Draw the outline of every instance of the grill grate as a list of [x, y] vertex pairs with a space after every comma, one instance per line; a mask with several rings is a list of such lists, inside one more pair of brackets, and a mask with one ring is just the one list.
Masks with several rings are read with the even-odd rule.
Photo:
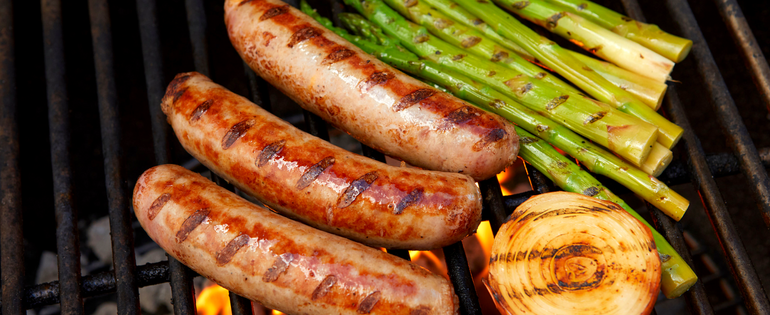
[[[105, 178], [108, 196], [113, 250], [113, 270], [81, 277], [78, 245], [77, 214], [73, 208], [71, 168], [67, 153], [71, 151], [60, 0], [41, 0], [48, 100], [51, 161], [53, 169], [60, 281], [32, 286], [22, 290], [24, 273], [18, 129], [16, 114], [13, 14], [11, 0], [0, 0], [0, 144], [0, 218], [0, 240], [2, 283], [2, 314], [22, 314], [28, 308], [59, 303], [63, 314], [83, 314], [83, 299], [117, 291], [118, 308], [122, 314], [140, 314], [138, 287], [170, 282], [176, 314], [194, 314], [193, 272], [170, 256], [168, 262], [153, 263], [137, 267], [135, 262], [130, 210], [121, 170], [120, 134], [110, 18], [107, 0], [88, 0], [94, 53]], [[665, 109], [673, 121], [685, 129], [683, 146], [687, 155], [686, 162], [673, 163], [660, 178], [668, 183], [692, 182], [698, 189], [748, 309], [752, 314], [770, 313], [767, 297], [743, 247], [713, 176], [726, 176], [742, 171], [747, 179], [767, 225], [770, 226], [770, 185], [765, 168], [770, 166], [770, 150], [757, 150], [751, 140], [687, 2], [683, 0], [667, 0], [666, 5], [684, 35], [694, 41], [692, 57], [696, 61], [698, 73], [705, 79], [724, 133], [733, 145], [734, 154], [706, 156], [687, 119], [675, 87], [669, 87]], [[159, 106], [165, 87], [155, 0], [136, 0], [156, 164], [170, 163], [170, 129]], [[714, 0], [742, 53], [770, 109], [770, 70], [735, 0]], [[493, 233], [497, 232], [507, 215], [533, 194], [555, 190], [544, 175], [527, 165], [526, 169], [534, 191], [503, 197], [496, 177], [481, 182], [485, 220], [490, 220]], [[462, 244], [458, 243], [444, 248], [450, 277], [459, 297], [462, 314], [482, 314]], [[210, 73], [203, 0], [186, 0], [185, 5], [195, 70], [206, 75]], [[649, 205], [654, 223], [689, 264], [693, 262], [678, 224]], [[243, 64], [252, 101], [271, 111], [268, 84]], [[705, 314], [713, 313], [700, 280], [685, 296], [692, 313]], [[329, 141], [327, 124], [315, 114], [304, 111], [310, 134]], [[230, 294], [233, 314], [251, 314], [250, 301]], [[645, 20], [637, 0], [621, 0], [626, 11], [634, 19]], [[362, 145], [363, 155], [385, 162], [384, 154]], [[344, 9], [338, 0], [330, 0], [335, 23], [340, 24], [336, 16]], [[409, 259], [408, 251], [389, 251], [402, 258]]]

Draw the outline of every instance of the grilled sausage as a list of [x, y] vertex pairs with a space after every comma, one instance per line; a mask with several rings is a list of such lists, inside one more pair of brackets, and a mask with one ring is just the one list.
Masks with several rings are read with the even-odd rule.
[[150, 237], [168, 253], [202, 275], [238, 294], [261, 303], [268, 307], [292, 314], [403, 314], [407, 315], [458, 314], [458, 301], [448, 280], [407, 261], [369, 247], [312, 228], [280, 216], [254, 205], [197, 174], [175, 165], [161, 165], [147, 170], [139, 179], [134, 190], [134, 207], [137, 218]]
[[457, 242], [473, 231], [480, 222], [481, 212], [480, 190], [468, 175], [390, 166], [349, 152], [299, 130], [241, 97], [212, 82], [200, 73], [185, 73], [177, 76], [170, 84], [162, 101], [162, 108], [184, 148], [202, 163], [240, 189], [255, 197], [274, 210], [328, 232], [344, 236], [372, 246], [408, 249], [428, 249], [441, 247]]
[[225, 4], [225, 20], [231, 41], [241, 56], [257, 73], [301, 105], [368, 146], [422, 168], [467, 174], [477, 180], [486, 179], [502, 171], [515, 160], [518, 150], [518, 139], [512, 125], [498, 116], [478, 109], [446, 93], [437, 90], [392, 68], [326, 29], [308, 16], [278, 0], [227, 0]]

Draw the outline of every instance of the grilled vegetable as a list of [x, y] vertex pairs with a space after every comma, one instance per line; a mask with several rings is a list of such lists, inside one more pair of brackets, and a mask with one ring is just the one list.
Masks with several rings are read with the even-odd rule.
[[[553, 144], [574, 155], [588, 168], [624, 183], [631, 181], [642, 183], [649, 182], [650, 186], [640, 185], [634, 186], [638, 194], [648, 196], [651, 202], [671, 198], [688, 203], [685, 199], [669, 189], [662, 183], [644, 174], [608, 152], [587, 142], [568, 129], [514, 102], [509, 100], [500, 109], [488, 106], [479, 106], [509, 119], [519, 125], [516, 129], [521, 139], [519, 154], [563, 189], [574, 192], [585, 193], [597, 198], [617, 203], [636, 218], [648, 225], [634, 210], [590, 175], [558, 152], [552, 147], [531, 134], [527, 130], [538, 134]], [[490, 104], [495, 98], [485, 93], [498, 93], [458, 74], [441, 70], [440, 66], [430, 61], [420, 61], [416, 55], [401, 50], [393, 46], [381, 46], [356, 36], [352, 36], [343, 30], [332, 26], [330, 21], [317, 14], [306, 2], [302, 0], [301, 5], [303, 11], [316, 19], [323, 25], [387, 63], [412, 74], [441, 84], [438, 88], [448, 87], [447, 91], [451, 92], [457, 96], [475, 104]], [[697, 281], [697, 276], [665, 239], [662, 235], [650, 227], [662, 258], [663, 272], [661, 279], [661, 288], [668, 298], [674, 298], [688, 290]], [[668, 196], [662, 199], [642, 190], [656, 187], [664, 187], [658, 192]], [[377, 35], [377, 29], [371, 29], [366, 32], [372, 39], [387, 38], [385, 34]], [[619, 168], [626, 168], [625, 172], [612, 171]], [[496, 95], [504, 99], [506, 96]], [[625, 180], [620, 178], [627, 176]]]
[[584, 0], [545, 0], [549, 2], [560, 5], [566, 10], [570, 12], [581, 16], [609, 30], [636, 42], [652, 50], [677, 63], [682, 61], [688, 54], [692, 46], [691, 40], [672, 35], [663, 31], [657, 26], [637, 21], [590, 1]]
[[652, 311], [658, 293], [661, 265], [650, 231], [616, 204], [572, 193], [558, 192], [536, 196], [519, 206], [499, 231], [494, 242], [490, 261], [488, 285], [498, 306], [510, 314], [647, 314]]
[[[667, 120], [646, 105], [636, 99], [629, 93], [613, 85], [572, 56], [564, 49], [557, 44], [539, 35], [493, 4], [487, 1], [463, 0], [455, 0], [461, 7], [478, 16], [499, 33], [525, 49], [537, 59], [537, 63], [541, 63], [553, 70], [598, 100], [614, 106], [621, 111], [637, 117], [658, 127], [659, 131], [658, 142], [669, 149], [675, 145], [681, 137], [683, 129]], [[450, 2], [453, 0], [433, 0]]]
[[582, 48], [594, 54], [623, 68], [641, 75], [664, 82], [669, 78], [669, 74], [673, 70], [674, 62], [637, 43], [612, 32], [578, 15], [561, 10], [561, 7], [550, 4], [543, 0], [495, 0], [500, 6], [573, 42]]
[[636, 165], [641, 165], [647, 158], [657, 135], [653, 126], [633, 117], [615, 110], [610, 106], [567, 91], [562, 91], [508, 68], [502, 67], [484, 59], [479, 58], [428, 34], [426, 29], [408, 21], [380, 0], [346, 0], [345, 2], [352, 6], [384, 30], [386, 34], [398, 38], [404, 47], [421, 57], [435, 62], [446, 68], [463, 74], [495, 89], [501, 93], [566, 126], [578, 133], [612, 150]]

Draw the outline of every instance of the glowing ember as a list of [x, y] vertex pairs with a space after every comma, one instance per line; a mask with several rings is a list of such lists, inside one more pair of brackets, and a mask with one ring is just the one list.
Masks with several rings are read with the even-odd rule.
[[229, 298], [229, 291], [226, 289], [216, 284], [214, 284], [203, 289], [200, 293], [196, 301], [197, 315], [232, 315]]
[[502, 193], [505, 196], [514, 194], [510, 190], [505, 187], [504, 183], [508, 182], [508, 181], [513, 179], [515, 173], [512, 168], [509, 167], [504, 171], [496, 175], [498, 180], [501, 185], [501, 189]]
[[280, 315], [285, 314], [281, 312], [276, 310], [272, 310], [272, 315]]

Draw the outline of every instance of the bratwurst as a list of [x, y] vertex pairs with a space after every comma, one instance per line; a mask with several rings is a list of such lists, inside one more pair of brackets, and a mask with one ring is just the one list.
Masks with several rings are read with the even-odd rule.
[[147, 170], [139, 179], [135, 187], [133, 203], [137, 218], [149, 236], [168, 253], [203, 276], [242, 296], [257, 301], [270, 308], [293, 314], [401, 314], [405, 315], [458, 314], [458, 302], [451, 285], [447, 280], [407, 261], [355, 242], [317, 230], [273, 213], [254, 205], [197, 174], [175, 165], [161, 165]]
[[204, 165], [243, 191], [255, 197], [274, 210], [325, 231], [343, 236], [372, 246], [406, 249], [432, 249], [455, 243], [474, 231], [481, 219], [481, 199], [479, 189], [470, 177], [462, 174], [421, 170], [413, 168], [391, 166], [347, 151], [301, 131], [242, 97], [227, 90], [198, 73], [184, 73], [176, 76], [169, 86], [162, 101], [162, 108], [184, 148]]
[[368, 146], [422, 168], [467, 174], [477, 180], [486, 179], [502, 171], [515, 160], [518, 150], [518, 139], [512, 125], [500, 117], [476, 108], [394, 69], [323, 27], [310, 17], [278, 0], [227, 0], [225, 4], [225, 20], [231, 42], [246, 63], [262, 77], [302, 106]]

